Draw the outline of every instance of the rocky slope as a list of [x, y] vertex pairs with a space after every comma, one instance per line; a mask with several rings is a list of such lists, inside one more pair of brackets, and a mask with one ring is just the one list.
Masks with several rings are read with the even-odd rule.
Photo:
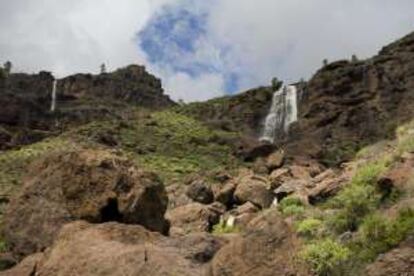
[[[0, 211], [1, 216], [0, 259], [1, 275], [206, 275], [214, 276], [245, 275], [411, 275], [414, 227], [414, 127], [412, 73], [414, 33], [380, 51], [379, 56], [363, 61], [338, 61], [323, 67], [303, 88], [299, 122], [294, 125], [288, 137], [274, 145], [259, 143], [257, 139], [273, 96], [270, 87], [254, 89], [240, 95], [181, 106], [177, 106], [164, 96], [158, 80], [146, 74], [142, 67], [131, 66], [109, 74], [72, 76], [59, 81], [58, 112], [48, 112], [50, 100], [51, 74], [3, 76], [0, 100], [13, 103], [3, 115], [1, 138], [0, 167]], [[27, 137], [40, 131], [44, 136], [23, 140], [15, 138], [22, 130]], [[31, 116], [25, 117], [26, 108]]]

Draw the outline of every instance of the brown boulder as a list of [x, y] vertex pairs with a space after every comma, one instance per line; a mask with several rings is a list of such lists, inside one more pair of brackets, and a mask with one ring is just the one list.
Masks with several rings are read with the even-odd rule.
[[233, 181], [229, 181], [217, 192], [215, 197], [217, 201], [223, 204], [228, 207], [230, 207], [234, 202], [234, 194], [237, 185]]
[[266, 165], [269, 170], [272, 171], [281, 167], [283, 167], [282, 166], [284, 162], [284, 152], [283, 150], [279, 150], [279, 151], [273, 153], [267, 157], [266, 161]]
[[90, 224], [83, 221], [77, 221], [64, 226], [53, 246], [46, 251], [43, 256], [35, 255], [36, 258], [30, 256], [12, 270], [0, 273], [0, 275], [15, 275], [19, 276], [42, 275], [82, 275], [86, 276], [113, 275], [133, 276], [138, 275], [192, 275], [205, 275], [208, 263], [225, 241], [206, 233], [177, 238], [169, 238], [154, 232], [150, 232], [141, 226], [137, 225], [126, 225], [113, 222], [101, 224]]
[[247, 228], [247, 232], [234, 238], [228, 244], [218, 251], [213, 260], [211, 266], [210, 276], [225, 276], [252, 275], [268, 276], [279, 275], [304, 275], [294, 268], [294, 257], [297, 247], [295, 243], [294, 235], [277, 210], [272, 209], [265, 212], [250, 222]]
[[188, 197], [194, 201], [197, 202], [204, 204], [209, 204], [213, 202], [214, 200], [214, 196], [213, 192], [209, 186], [204, 181], [200, 180], [197, 180], [192, 183], [191, 183], [187, 189], [186, 193], [187, 197]]
[[171, 226], [170, 235], [174, 236], [178, 236], [187, 234], [191, 232], [208, 232], [212, 230], [213, 225], [217, 224], [220, 220], [220, 216], [225, 212], [225, 207], [219, 203], [215, 203], [211, 205], [205, 205], [198, 203], [193, 203], [178, 207], [167, 212], [166, 217], [170, 222]]
[[109, 152], [97, 150], [79, 150], [81, 151], [53, 154], [32, 165], [22, 191], [11, 202], [4, 218], [3, 234], [10, 248], [17, 258], [42, 250], [47, 246], [51, 245], [62, 225], [74, 220], [81, 219], [96, 223], [111, 221], [117, 221], [129, 224], [140, 224], [151, 230], [167, 233], [169, 228], [163, 216], [167, 207], [168, 199], [162, 183], [156, 175], [138, 170], [128, 160], [120, 158]]
[[234, 194], [235, 200], [240, 204], [247, 203], [245, 202], [250, 202], [254, 204], [260, 208], [267, 208], [271, 205], [274, 198], [267, 181], [265, 178], [254, 175], [247, 175], [239, 178], [237, 187]]
[[411, 240], [407, 241], [401, 245], [397, 248], [392, 250], [387, 253], [383, 254], [372, 264], [368, 266], [366, 270], [365, 275], [372, 276], [401, 276], [405, 275], [409, 276], [413, 275], [414, 271], [414, 239], [412, 236]]

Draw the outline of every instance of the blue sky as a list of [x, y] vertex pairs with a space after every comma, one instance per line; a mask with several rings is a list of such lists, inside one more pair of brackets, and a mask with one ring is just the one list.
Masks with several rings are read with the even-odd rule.
[[323, 59], [333, 60], [349, 58], [355, 53], [360, 59], [372, 56], [383, 46], [414, 30], [414, 1], [408, 0], [261, 0], [79, 0], [66, 1], [45, 0], [0, 1], [0, 62], [11, 60], [16, 71], [34, 72], [49, 70], [59, 77], [81, 72], [97, 73], [102, 62], [106, 63], [109, 71], [132, 63], [145, 65], [148, 70], [162, 79], [165, 92], [175, 100], [200, 101], [228, 94], [238, 93], [253, 87], [269, 84], [274, 75], [287, 82], [294, 82], [302, 78], [309, 79], [321, 66]]

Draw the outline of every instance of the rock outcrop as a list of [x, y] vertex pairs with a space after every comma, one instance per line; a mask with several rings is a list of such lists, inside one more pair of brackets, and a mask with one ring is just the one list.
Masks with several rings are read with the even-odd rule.
[[370, 59], [362, 61], [340, 61], [329, 64], [318, 71], [306, 85], [304, 97], [300, 105], [299, 120], [292, 130], [286, 151], [291, 156], [306, 155], [317, 158], [328, 165], [335, 165], [351, 158], [360, 147], [394, 135], [397, 126], [411, 119], [414, 115], [414, 32], [381, 50], [378, 55]]
[[277, 210], [269, 210], [264, 213], [250, 222], [245, 233], [235, 238], [227, 245], [218, 251], [213, 260], [211, 266], [211, 271], [209, 275], [216, 276], [257, 275], [266, 276], [281, 275], [307, 275], [301, 273], [298, 268], [294, 268], [294, 257], [297, 246], [295, 242], [295, 238], [293, 233], [280, 215]]
[[128, 225], [111, 222], [97, 225], [87, 223], [83, 221], [78, 221], [64, 226], [53, 246], [44, 253], [31, 256], [22, 261], [19, 265], [8, 271], [0, 273], [1, 276], [16, 275], [22, 276], [41, 275], [82, 275], [86, 276], [113, 275], [123, 275], [127, 276], [140, 275], [151, 275], [155, 276], [162, 275], [205, 275], [208, 268], [208, 263], [217, 251], [224, 245], [225, 241], [207, 234], [192, 234], [185, 237], [169, 238], [154, 232], [150, 232], [141, 226], [137, 225]]
[[130, 224], [140, 224], [151, 230], [164, 233], [168, 233], [168, 224], [164, 218], [168, 200], [163, 184], [156, 175], [142, 171], [136, 168], [127, 160], [105, 151], [95, 150], [86, 150], [59, 154], [54, 154], [36, 162], [32, 165], [22, 190], [18, 196], [12, 200], [4, 217], [3, 235], [11, 250], [18, 259], [29, 254], [40, 251], [51, 245], [61, 227], [68, 222], [80, 219], [95, 223], [114, 221]]
[[35, 142], [47, 137], [59, 133], [63, 130], [72, 126], [90, 122], [94, 120], [108, 118], [123, 118], [131, 106], [140, 106], [155, 109], [160, 109], [173, 106], [174, 102], [164, 95], [160, 80], [146, 72], [143, 66], [132, 65], [114, 72], [97, 75], [87, 74], [79, 74], [59, 80], [57, 84], [57, 110], [51, 113], [52, 89], [54, 78], [50, 72], [42, 72], [33, 75], [25, 74], [11, 74], [4, 78], [0, 78], [0, 127], [6, 129], [10, 135], [6, 135], [0, 130], [0, 150], [6, 149]]

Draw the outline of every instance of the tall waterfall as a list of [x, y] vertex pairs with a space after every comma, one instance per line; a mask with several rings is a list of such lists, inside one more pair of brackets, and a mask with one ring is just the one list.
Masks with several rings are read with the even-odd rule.
[[270, 110], [266, 118], [265, 123], [264, 130], [261, 138], [259, 139], [262, 141], [266, 141], [272, 143], [275, 141], [276, 137], [288, 133], [290, 125], [297, 121], [297, 88], [291, 84], [287, 86], [282, 86], [279, 90], [274, 92], [272, 103]]
[[50, 111], [53, 112], [55, 111], [56, 107], [56, 98], [57, 82], [58, 82], [57, 79], [54, 79], [53, 83], [52, 92], [52, 98]]

